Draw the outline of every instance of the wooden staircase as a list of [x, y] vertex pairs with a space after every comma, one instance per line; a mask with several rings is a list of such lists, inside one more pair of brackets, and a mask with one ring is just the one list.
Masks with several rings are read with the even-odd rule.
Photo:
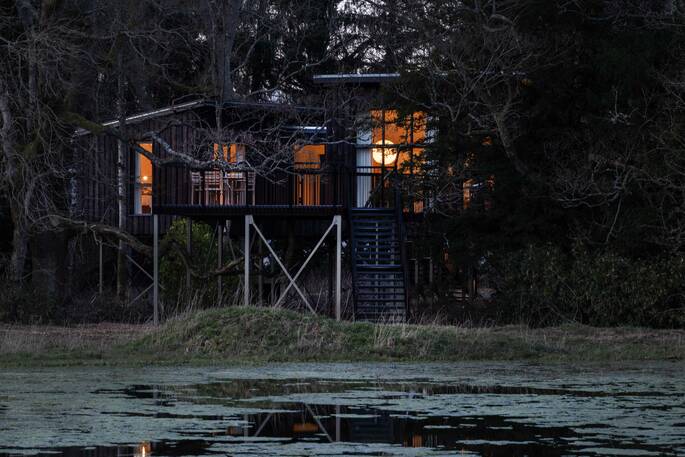
[[406, 267], [403, 252], [402, 216], [392, 209], [376, 208], [358, 208], [350, 210], [350, 219], [352, 250], [352, 264], [355, 312], [355, 319], [376, 322], [404, 322], [407, 317]]

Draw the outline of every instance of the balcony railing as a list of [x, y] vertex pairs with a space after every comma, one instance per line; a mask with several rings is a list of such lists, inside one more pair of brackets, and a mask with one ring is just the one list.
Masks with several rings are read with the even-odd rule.
[[339, 208], [364, 206], [393, 208], [397, 203], [396, 193], [400, 192], [404, 213], [416, 213], [424, 211], [430, 203], [427, 193], [421, 190], [416, 178], [391, 169], [381, 174], [377, 167], [351, 168], [315, 163], [295, 163], [288, 169], [279, 170], [264, 174], [253, 171], [228, 171], [216, 170], [194, 171], [179, 167], [162, 166], [155, 181], [154, 195], [156, 208], [162, 212], [169, 212], [173, 209], [192, 207], [196, 209], [209, 206], [215, 210], [222, 207], [247, 207], [254, 206], [290, 208], [303, 207], [329, 207]]

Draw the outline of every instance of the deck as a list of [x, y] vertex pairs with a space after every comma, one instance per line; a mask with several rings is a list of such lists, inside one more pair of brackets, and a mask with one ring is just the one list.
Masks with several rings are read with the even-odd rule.
[[258, 204], [252, 205], [208, 205], [186, 204], [178, 204], [174, 205], [164, 205], [155, 209], [155, 214], [167, 214], [190, 217], [209, 218], [213, 217], [229, 219], [235, 217], [241, 217], [247, 215], [252, 215], [256, 217], [291, 218], [303, 218], [322, 219], [341, 214], [345, 211], [345, 206], [341, 205], [278, 205], [268, 204], [262, 205]]

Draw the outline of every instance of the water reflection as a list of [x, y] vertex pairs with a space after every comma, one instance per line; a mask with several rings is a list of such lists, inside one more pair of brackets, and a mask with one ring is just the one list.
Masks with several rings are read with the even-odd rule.
[[[28, 387], [0, 389], [0, 457], [22, 454], [107, 457], [114, 456], [253, 455], [470, 455], [493, 456], [631, 455], [678, 455], [685, 450], [684, 403], [680, 384], [649, 383], [633, 380], [598, 389], [597, 381], [538, 384], [450, 383], [409, 380], [301, 379], [253, 379], [172, 383], [174, 377], [154, 383], [135, 382], [94, 384], [90, 389], [61, 387], [50, 390], [42, 386], [33, 393]], [[17, 439], [23, 428], [33, 424], [34, 430], [23, 447]], [[43, 394], [47, 398], [39, 405], [35, 402]], [[72, 444], [80, 435], [84, 445]], [[23, 420], [29, 415], [34, 422]]]

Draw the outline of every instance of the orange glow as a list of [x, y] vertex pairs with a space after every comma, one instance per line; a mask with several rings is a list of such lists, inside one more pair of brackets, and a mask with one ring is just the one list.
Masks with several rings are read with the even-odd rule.
[[134, 452], [135, 457], [146, 457], [150, 455], [151, 455], [151, 444], [148, 442], [143, 442], [138, 446], [135, 453]]
[[320, 169], [322, 156], [325, 154], [325, 145], [319, 144], [309, 144], [295, 149], [294, 154], [294, 169], [302, 171], [296, 175], [294, 194], [296, 204], [306, 206], [319, 205], [321, 200], [321, 176], [314, 172], [304, 172], [304, 170], [311, 169], [316, 170]]
[[314, 433], [318, 431], [319, 429], [317, 425], [313, 423], [296, 423], [294, 424], [293, 425], [293, 432], [296, 433]]
[[294, 161], [297, 168], [319, 168], [321, 158], [325, 153], [325, 145], [319, 144], [308, 144], [295, 149], [294, 156]]
[[423, 445], [423, 437], [420, 435], [413, 435], [412, 438], [412, 447], [416, 448], [418, 447], [422, 447]]
[[471, 188], [475, 181], [474, 179], [468, 179], [463, 182], [463, 208], [467, 210], [470, 206], [472, 197], [471, 192]]
[[412, 156], [415, 164], [424, 150], [419, 145], [426, 141], [426, 114], [418, 111], [400, 120], [397, 110], [373, 110], [370, 112], [372, 123], [372, 143], [380, 145], [399, 145], [399, 148], [374, 148], [373, 153], [373, 160], [379, 166], [383, 157], [380, 150], [385, 149], [385, 165], [393, 165], [396, 161], [398, 168], [411, 162]]
[[[393, 148], [386, 148], [378, 147], [372, 149], [372, 156], [373, 160], [377, 163], [383, 163], [386, 165], [391, 165], [396, 161], [397, 157], [397, 149]], [[382, 141], [378, 141], [373, 144], [388, 146], [395, 144], [388, 140]]]
[[[152, 181], [152, 164], [151, 160], [141, 153], [138, 153], [138, 159], [139, 163], [138, 176], [141, 177], [141, 180], [147, 183]], [[153, 151], [152, 147], [152, 143], [140, 143], [139, 146], [147, 152], [152, 153]]]
[[[223, 156], [223, 160], [232, 163], [237, 163], [245, 160], [245, 145], [239, 144], [234, 144], [226, 145], [222, 145]], [[213, 145], [213, 160], [219, 160], [219, 144], [215, 143]]]

